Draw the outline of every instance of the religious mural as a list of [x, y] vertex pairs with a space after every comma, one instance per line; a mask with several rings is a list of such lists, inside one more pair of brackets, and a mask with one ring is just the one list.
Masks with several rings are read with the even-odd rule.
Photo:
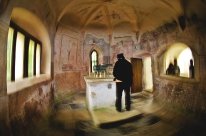
[[116, 60], [116, 55], [119, 53], [123, 53], [125, 57], [129, 59], [130, 58], [132, 57], [133, 51], [134, 39], [133, 41], [132, 36], [123, 36], [119, 37], [114, 37], [114, 41], [116, 44], [111, 46], [112, 52], [111, 57], [113, 64]]
[[59, 58], [60, 68], [61, 66], [62, 71], [73, 70], [77, 69], [78, 67], [77, 63], [78, 59], [77, 61], [78, 51], [78, 40], [75, 38], [71, 37], [67, 35], [63, 35], [61, 41], [60, 53]]
[[[99, 62], [102, 63], [106, 64], [110, 63], [110, 62], [109, 58], [110, 59], [109, 55], [110, 57], [110, 51], [109, 53], [110, 47], [109, 43], [108, 43], [105, 35], [98, 36], [88, 33], [87, 33], [85, 37], [84, 54], [85, 54], [84, 58], [84, 62], [87, 63], [91, 62], [90, 61], [88, 56], [90, 53], [92, 49], [98, 49], [99, 52], [98, 52], [100, 56], [99, 55]], [[100, 57], [101, 55], [102, 57], [101, 59]], [[88, 63], [87, 65], [89, 65]]]

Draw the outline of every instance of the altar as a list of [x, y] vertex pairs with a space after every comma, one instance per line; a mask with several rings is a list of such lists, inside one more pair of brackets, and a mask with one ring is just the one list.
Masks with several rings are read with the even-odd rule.
[[99, 78], [93, 77], [85, 76], [84, 79], [86, 83], [86, 96], [87, 106], [90, 111], [96, 109], [107, 107], [115, 106], [116, 94], [116, 82], [113, 81], [113, 77], [112, 76], [110, 77]]

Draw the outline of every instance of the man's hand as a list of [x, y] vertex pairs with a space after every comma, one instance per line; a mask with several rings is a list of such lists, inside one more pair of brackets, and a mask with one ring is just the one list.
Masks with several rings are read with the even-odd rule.
[[116, 79], [115, 82], [123, 82], [120, 80]]

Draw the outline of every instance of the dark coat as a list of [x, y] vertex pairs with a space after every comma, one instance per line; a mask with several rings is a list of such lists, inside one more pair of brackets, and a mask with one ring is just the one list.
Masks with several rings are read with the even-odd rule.
[[118, 60], [115, 64], [113, 71], [113, 76], [117, 79], [122, 81], [125, 86], [131, 86], [132, 82], [133, 75], [132, 70], [132, 66], [130, 62], [123, 58], [124, 59], [118, 59]]

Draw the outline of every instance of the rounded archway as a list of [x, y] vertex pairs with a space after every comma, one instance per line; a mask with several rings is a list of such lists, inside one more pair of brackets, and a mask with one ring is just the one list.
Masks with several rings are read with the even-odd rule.
[[177, 66], [178, 64], [180, 71], [179, 76], [184, 77], [189, 77], [189, 73], [190, 61], [191, 60], [193, 61], [193, 65], [195, 65], [194, 57], [191, 49], [186, 44], [182, 43], [174, 43], [176, 44], [172, 44], [164, 53], [162, 57], [162, 61], [161, 63], [163, 64], [162, 73], [166, 74], [167, 69], [171, 63], [172, 64], [174, 65], [175, 62], [173, 61], [177, 60]]

